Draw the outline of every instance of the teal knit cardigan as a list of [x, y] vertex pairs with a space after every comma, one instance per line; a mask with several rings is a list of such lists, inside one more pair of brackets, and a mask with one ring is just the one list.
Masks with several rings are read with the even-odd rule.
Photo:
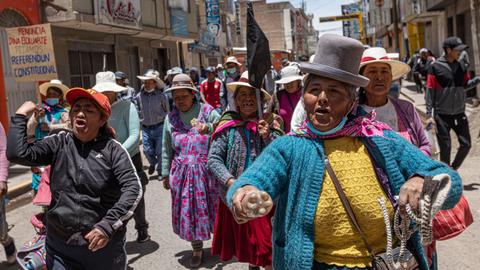
[[[233, 196], [237, 189], [246, 185], [252, 185], [263, 191], [269, 193], [276, 203], [276, 211], [274, 220], [272, 240], [273, 248], [273, 265], [276, 270], [290, 269], [301, 270], [310, 270], [313, 264], [314, 242], [314, 219], [324, 177], [324, 149], [323, 140], [291, 136], [284, 136], [271, 143], [256, 160], [229, 189], [227, 195], [227, 202], [231, 205]], [[459, 175], [445, 164], [432, 160], [411, 144], [392, 131], [384, 131], [384, 137], [371, 137], [362, 139], [375, 163], [383, 169], [387, 176], [390, 189], [394, 195], [398, 195], [401, 187], [407, 179], [415, 175], [426, 176], [432, 176], [443, 173], [450, 174], [452, 183], [451, 189], [442, 209], [450, 209], [457, 203], [462, 193], [462, 184]], [[408, 245], [409, 249], [420, 263], [420, 269], [428, 270], [428, 266], [418, 233], [410, 238]]]

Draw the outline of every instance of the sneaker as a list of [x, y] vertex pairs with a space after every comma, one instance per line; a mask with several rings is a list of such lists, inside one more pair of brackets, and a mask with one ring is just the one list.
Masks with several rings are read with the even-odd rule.
[[12, 240], [8, 244], [4, 246], [5, 253], [7, 258], [7, 263], [10, 265], [12, 265], [16, 263], [16, 255], [17, 253], [16, 248], [14, 242], [12, 238], [9, 238]]
[[148, 174], [151, 175], [155, 172], [155, 165], [150, 165], [148, 170]]
[[137, 240], [135, 240], [139, 243], [144, 243], [150, 240], [151, 237], [150, 236], [147, 229], [142, 229], [137, 231]]

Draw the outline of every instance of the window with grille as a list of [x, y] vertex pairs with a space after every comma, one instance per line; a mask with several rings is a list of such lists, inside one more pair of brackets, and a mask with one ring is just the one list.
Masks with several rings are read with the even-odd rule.
[[104, 61], [104, 57], [106, 57], [106, 70], [115, 71], [116, 67], [115, 58], [114, 53], [100, 52], [89, 52], [74, 50], [69, 50], [68, 55], [69, 59], [70, 75], [70, 83], [71, 87], [76, 87], [91, 88], [95, 83], [95, 74], [103, 70]]

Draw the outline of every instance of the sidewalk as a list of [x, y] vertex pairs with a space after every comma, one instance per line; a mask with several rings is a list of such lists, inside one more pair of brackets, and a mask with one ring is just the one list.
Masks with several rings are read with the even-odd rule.
[[31, 190], [31, 177], [32, 179], [30, 167], [23, 166], [16, 164], [11, 164], [8, 171], [9, 172], [8, 181], [8, 192], [6, 197], [10, 200], [19, 196]]

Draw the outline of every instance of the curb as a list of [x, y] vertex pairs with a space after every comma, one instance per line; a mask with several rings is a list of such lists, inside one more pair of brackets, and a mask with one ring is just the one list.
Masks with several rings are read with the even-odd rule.
[[9, 212], [26, 205], [32, 203], [33, 197], [33, 192], [28, 192], [21, 194], [13, 199], [11, 199], [9, 203], [6, 206], [6, 212]]
[[6, 196], [11, 200], [24, 194], [30, 191], [31, 189], [31, 182], [32, 184], [31, 178], [30, 180], [26, 180], [21, 183], [17, 185], [12, 188], [9, 188], [8, 192]]
[[405, 87], [402, 87], [400, 93], [400, 94], [413, 104], [418, 114], [424, 119], [428, 118], [427, 117], [426, 112], [417, 105], [414, 98], [410, 97], [410, 95], [405, 91], [401, 91], [404, 89], [409, 90]]
[[[410, 95], [404, 92], [405, 91], [400, 91], [400, 94], [406, 98], [413, 103], [415, 103], [415, 100], [409, 96]], [[402, 87], [402, 89], [407, 89], [403, 87]]]
[[5, 206], [6, 208], [6, 212], [9, 212], [27, 204], [31, 203], [31, 202], [33, 198], [33, 194], [31, 186], [31, 178], [30, 180], [26, 180], [12, 188], [10, 188], [4, 198], [8, 198], [8, 202]]

